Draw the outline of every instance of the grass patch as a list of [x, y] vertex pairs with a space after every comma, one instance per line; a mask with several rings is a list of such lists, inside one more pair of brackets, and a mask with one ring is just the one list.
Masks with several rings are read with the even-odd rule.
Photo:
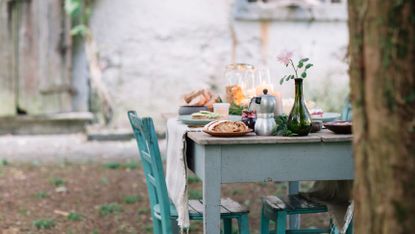
[[193, 175], [189, 175], [187, 179], [187, 180], [189, 184], [193, 184], [201, 182], [201, 181], [197, 176]]
[[51, 184], [56, 187], [60, 187], [65, 185], [65, 181], [61, 178], [57, 177], [52, 177], [54, 178], [50, 179], [50, 184]]
[[105, 204], [100, 206], [99, 209], [99, 214], [102, 216], [106, 216], [111, 214], [118, 213], [122, 211], [122, 206], [117, 203], [108, 203], [110, 204]]
[[138, 214], [142, 215], [143, 214], [148, 214], [146, 213], [150, 212], [149, 208], [145, 207], [142, 207], [138, 209]]
[[139, 163], [136, 161], [131, 160], [127, 162], [122, 166], [125, 168], [131, 170], [137, 169], [139, 167]]
[[105, 177], [101, 177], [100, 179], [100, 183], [104, 185], [108, 185], [110, 182], [108, 178], [104, 176]]
[[127, 162], [122, 164], [123, 163], [117, 162], [109, 162], [104, 164], [104, 167], [108, 169], [115, 170], [123, 168], [131, 170], [137, 169], [139, 167], [139, 163], [136, 161], [131, 160]]
[[55, 225], [55, 221], [52, 219], [39, 219], [41, 220], [37, 220], [33, 221], [33, 226], [34, 226], [38, 229], [50, 229], [54, 227]]
[[105, 168], [115, 170], [121, 168], [121, 163], [117, 162], [107, 162], [109, 163], [105, 163], [104, 166]]
[[244, 193], [244, 191], [239, 189], [235, 189], [233, 190], [232, 191], [232, 195], [234, 196], [239, 195], [243, 195]]
[[39, 199], [45, 199], [49, 197], [47, 196], [49, 196], [47, 192], [37, 192], [35, 195], [36, 198]]
[[133, 204], [142, 200], [141, 196], [137, 195], [128, 195], [123, 198], [123, 202], [126, 204]]
[[9, 162], [7, 160], [3, 159], [1, 160], [0, 161], [0, 166], [8, 166], [9, 164]]
[[189, 199], [195, 199], [197, 200], [202, 199], [203, 196], [201, 191], [197, 190], [191, 190], [193, 189], [189, 190]]
[[68, 216], [67, 217], [68, 220], [73, 221], [81, 221], [82, 219], [82, 215], [78, 213], [74, 212], [70, 212]]

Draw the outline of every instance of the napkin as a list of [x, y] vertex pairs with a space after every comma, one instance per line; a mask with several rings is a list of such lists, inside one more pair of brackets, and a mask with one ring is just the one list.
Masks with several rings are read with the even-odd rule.
[[186, 148], [186, 134], [190, 131], [201, 131], [201, 128], [191, 128], [181, 123], [176, 119], [169, 119], [167, 123], [167, 152], [166, 159], [167, 163], [166, 170], [166, 183], [169, 196], [175, 206], [178, 213], [178, 220], [177, 218], [178, 226], [182, 229], [188, 229], [190, 225], [188, 207], [188, 198], [187, 175]]

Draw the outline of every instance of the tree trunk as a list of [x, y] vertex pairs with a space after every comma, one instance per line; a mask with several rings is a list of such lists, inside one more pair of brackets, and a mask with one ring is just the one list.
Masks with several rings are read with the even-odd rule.
[[415, 77], [415, 0], [349, 0], [350, 56], [351, 97], [353, 106], [353, 130], [354, 134], [355, 174], [354, 196], [355, 204], [355, 233], [368, 234], [389, 234], [414, 233], [415, 216]]

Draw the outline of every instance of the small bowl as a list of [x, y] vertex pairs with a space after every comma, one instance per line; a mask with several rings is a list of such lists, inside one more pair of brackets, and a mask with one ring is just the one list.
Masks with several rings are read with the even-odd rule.
[[194, 113], [196, 113], [200, 111], [208, 111], [208, 107], [204, 106], [180, 106], [178, 111], [179, 115], [190, 115]]
[[319, 120], [313, 120], [312, 122], [311, 133], [319, 132], [322, 128], [323, 124], [323, 121]]
[[332, 122], [329, 122], [324, 124], [325, 127], [331, 131], [337, 134], [351, 134], [352, 132], [352, 122], [348, 121], [336, 121]]

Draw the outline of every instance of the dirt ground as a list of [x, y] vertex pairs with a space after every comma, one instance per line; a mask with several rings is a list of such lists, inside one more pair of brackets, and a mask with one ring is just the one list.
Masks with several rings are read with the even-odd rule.
[[[16, 164], [2, 160], [0, 164], [0, 234], [29, 233], [71, 233], [75, 234], [122, 233], [151, 233], [152, 227], [145, 183], [142, 169], [137, 161], [112, 162], [102, 163], [95, 162], [74, 164], [67, 162], [44, 165], [34, 163]], [[239, 184], [223, 185], [222, 190], [224, 196], [230, 197], [250, 207], [250, 217], [251, 233], [258, 233], [260, 210], [260, 196], [267, 194], [284, 194], [286, 190], [286, 183], [269, 183]], [[327, 223], [327, 214], [320, 215], [306, 216], [301, 224], [309, 226], [320, 226]], [[194, 176], [189, 176], [190, 188], [189, 195], [191, 199], [201, 198], [201, 182]], [[193, 222], [190, 233], [202, 233], [202, 226], [200, 222]], [[309, 187], [310, 183], [302, 183], [303, 190]]]

